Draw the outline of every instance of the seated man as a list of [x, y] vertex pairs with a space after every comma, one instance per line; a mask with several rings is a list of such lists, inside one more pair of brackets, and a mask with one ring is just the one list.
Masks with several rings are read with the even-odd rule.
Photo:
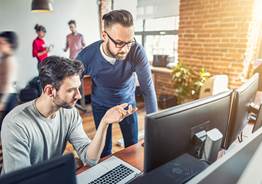
[[83, 65], [77, 61], [72, 62], [72, 60], [56, 56], [52, 56], [45, 59], [40, 69], [39, 75], [43, 91], [40, 97], [34, 100], [18, 106], [9, 113], [4, 120], [1, 135], [3, 150], [3, 165], [2, 174], [21, 168], [22, 168], [62, 155], [68, 141], [73, 145], [83, 163], [91, 165], [96, 164], [99, 159], [105, 143], [105, 139], [108, 126], [113, 123], [119, 122], [136, 110], [130, 106], [125, 110], [128, 104], [123, 104], [110, 108], [102, 119], [99, 127], [93, 140], [91, 141], [84, 132], [82, 125], [82, 120], [78, 112], [74, 107], [76, 103], [81, 97], [79, 90], [81, 83], [80, 78], [84, 69]]

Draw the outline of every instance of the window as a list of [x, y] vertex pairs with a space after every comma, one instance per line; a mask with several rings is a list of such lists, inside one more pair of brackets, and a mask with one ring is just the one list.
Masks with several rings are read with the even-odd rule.
[[135, 31], [136, 39], [137, 41], [143, 45], [146, 51], [149, 60], [151, 63], [153, 59], [153, 55], [168, 55], [172, 62], [177, 62], [178, 37], [179, 17], [177, 16], [173, 16], [171, 17], [157, 18], [151, 19], [137, 20], [135, 23], [136, 33]]

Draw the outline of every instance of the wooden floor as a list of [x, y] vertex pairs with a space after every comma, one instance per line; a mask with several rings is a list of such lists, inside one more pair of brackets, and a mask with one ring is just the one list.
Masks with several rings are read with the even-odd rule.
[[[87, 105], [87, 109], [89, 113], [88, 114], [80, 113], [83, 120], [83, 125], [84, 129], [88, 136], [88, 137], [92, 139], [94, 136], [96, 131], [92, 113], [91, 112], [91, 106], [89, 105]], [[117, 141], [122, 138], [121, 130], [120, 129], [118, 124], [114, 124], [113, 126], [112, 133], [112, 151], [113, 153], [122, 149], [124, 148], [122, 147], [117, 145]], [[144, 110], [144, 106], [142, 102], [139, 102], [137, 106], [138, 108], [138, 117], [139, 131], [143, 131], [144, 129], [144, 117], [145, 113]]]

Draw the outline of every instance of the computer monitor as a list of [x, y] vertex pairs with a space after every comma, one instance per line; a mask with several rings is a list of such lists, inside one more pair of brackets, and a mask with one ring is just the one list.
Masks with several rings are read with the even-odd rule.
[[258, 84], [259, 76], [258, 74], [255, 74], [247, 81], [241, 86], [237, 89], [235, 90], [233, 99], [231, 115], [230, 116], [229, 124], [227, 133], [224, 147], [227, 149], [237, 138], [240, 133], [241, 133], [243, 129], [247, 124], [248, 123], [249, 107], [250, 103], [253, 102], [258, 88]]
[[262, 124], [262, 104], [260, 104], [259, 109], [256, 115], [256, 118], [255, 123], [253, 127], [252, 132], [253, 133], [260, 128], [261, 128]]
[[74, 158], [72, 154], [69, 154], [64, 156], [44, 162], [41, 163], [36, 165], [18, 170], [7, 174], [0, 177], [0, 183], [3, 184], [58, 184], [76, 184], [75, 169], [75, 165]]
[[[236, 146], [228, 150], [226, 154], [221, 158], [216, 161], [203, 171], [199, 174], [190, 180], [187, 184], [196, 184], [194, 183], [203, 184], [208, 184], [213, 183], [211, 184], [239, 183], [239, 181], [243, 181], [240, 183], [261, 183], [261, 179], [262, 179], [260, 171], [261, 163], [261, 156], [262, 152], [261, 148], [262, 144], [261, 145], [262, 139], [262, 129], [258, 129], [255, 133], [248, 137], [248, 139]], [[244, 180], [246, 181], [248, 179], [249, 182], [243, 182]], [[253, 180], [258, 180], [255, 182], [251, 180]], [[254, 170], [258, 170], [255, 173]]]
[[224, 135], [225, 135], [229, 117], [231, 102], [232, 91], [228, 91], [212, 96], [177, 106], [158, 112], [146, 115], [145, 120], [144, 154], [144, 171], [147, 172], [179, 156], [184, 153], [189, 153], [193, 154], [194, 146], [192, 142], [192, 138], [194, 134], [203, 130], [207, 131], [216, 128]]

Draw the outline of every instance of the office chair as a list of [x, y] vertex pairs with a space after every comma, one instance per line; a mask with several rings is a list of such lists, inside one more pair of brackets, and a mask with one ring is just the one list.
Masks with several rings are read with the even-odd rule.
[[214, 95], [222, 92], [230, 90], [228, 88], [228, 76], [226, 75], [214, 75], [207, 80], [202, 87], [201, 86], [199, 98], [203, 98], [205, 97]]

